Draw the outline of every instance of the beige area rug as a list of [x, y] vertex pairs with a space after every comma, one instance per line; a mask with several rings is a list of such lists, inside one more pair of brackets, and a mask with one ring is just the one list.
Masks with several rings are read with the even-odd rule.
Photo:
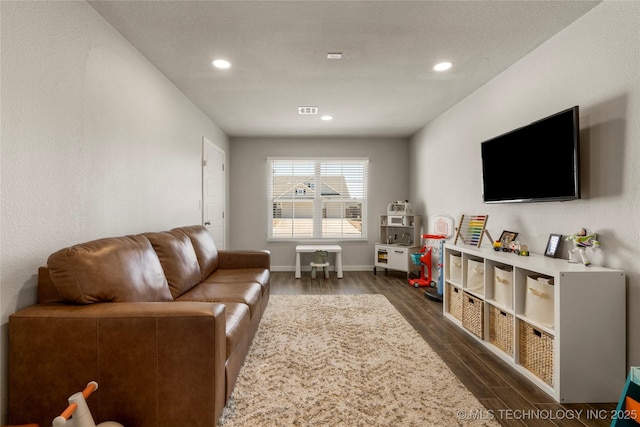
[[231, 398], [218, 424], [225, 427], [318, 426], [370, 427], [379, 426], [498, 426], [494, 421], [467, 421], [468, 414], [486, 412], [478, 401], [461, 383], [431, 348], [383, 295], [272, 295], [268, 306]]

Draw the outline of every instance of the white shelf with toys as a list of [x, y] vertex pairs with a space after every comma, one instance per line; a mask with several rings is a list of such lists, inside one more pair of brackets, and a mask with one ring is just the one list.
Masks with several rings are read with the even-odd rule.
[[560, 403], [577, 403], [616, 402], [625, 381], [626, 369], [626, 304], [625, 275], [623, 271], [575, 263], [534, 253], [523, 256], [493, 248], [492, 242], [488, 241], [483, 245], [474, 246], [458, 242], [444, 245], [444, 286], [443, 315], [475, 338], [490, 350]]

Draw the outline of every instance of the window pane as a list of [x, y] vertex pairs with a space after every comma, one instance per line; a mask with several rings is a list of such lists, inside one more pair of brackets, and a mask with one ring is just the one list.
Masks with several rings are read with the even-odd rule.
[[362, 237], [362, 230], [361, 203], [325, 202], [323, 205], [323, 219], [322, 224], [323, 237], [328, 238], [358, 238]]
[[273, 228], [273, 237], [290, 238], [313, 238], [313, 202], [302, 200], [281, 200], [274, 204], [274, 214], [277, 212], [273, 217], [272, 230]]

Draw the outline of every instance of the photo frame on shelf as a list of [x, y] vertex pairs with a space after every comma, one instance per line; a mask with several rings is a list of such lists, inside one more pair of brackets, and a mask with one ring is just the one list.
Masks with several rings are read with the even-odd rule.
[[561, 234], [550, 234], [544, 254], [545, 256], [555, 258], [559, 247], [562, 236]]
[[503, 243], [503, 245], [507, 245], [514, 241], [518, 235], [518, 234], [519, 233], [510, 231], [504, 230], [501, 235], [499, 239], [499, 242]]

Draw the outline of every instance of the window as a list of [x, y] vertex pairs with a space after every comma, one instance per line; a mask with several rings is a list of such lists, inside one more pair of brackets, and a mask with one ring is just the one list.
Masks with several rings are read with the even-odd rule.
[[268, 171], [269, 199], [268, 238], [272, 240], [362, 240], [367, 238], [366, 213], [368, 159], [358, 158], [343, 158], [339, 159], [323, 158], [302, 159], [282, 158], [268, 158]]

